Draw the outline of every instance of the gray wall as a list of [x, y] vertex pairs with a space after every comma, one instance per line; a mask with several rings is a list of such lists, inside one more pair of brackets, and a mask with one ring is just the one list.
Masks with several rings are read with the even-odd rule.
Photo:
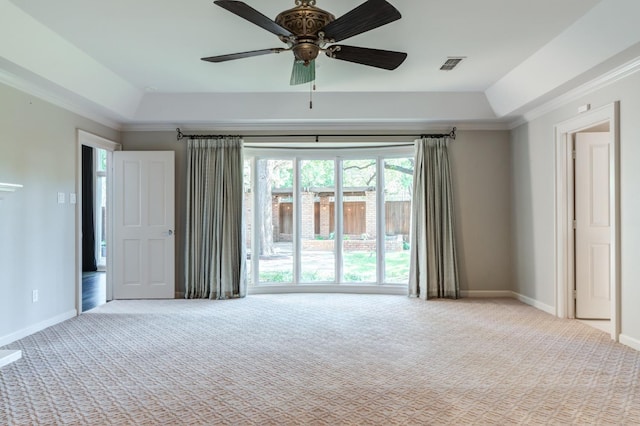
[[510, 248], [511, 228], [511, 215], [510, 154], [509, 133], [505, 131], [461, 131], [450, 146], [450, 159], [452, 168], [456, 214], [456, 229], [461, 291], [496, 291], [511, 290], [512, 271], [511, 266], [512, 261]]
[[[458, 251], [460, 258], [461, 291], [498, 291], [511, 289], [510, 223], [511, 198], [509, 168], [510, 154], [509, 133], [505, 131], [461, 131], [451, 146], [451, 157], [455, 196]], [[183, 257], [184, 237], [186, 170], [186, 142], [176, 142], [176, 132], [122, 132], [123, 150], [172, 150], [176, 152], [176, 218], [177, 222], [176, 249], [177, 256], [176, 271], [176, 292], [184, 292], [184, 261]]]
[[[75, 279], [76, 264], [75, 253], [75, 206], [69, 203], [69, 193], [76, 192], [76, 132], [77, 128], [117, 141], [120, 135], [115, 131], [4, 85], [0, 84], [0, 128], [3, 134], [0, 138], [0, 182], [23, 184], [24, 188], [5, 196], [0, 203], [0, 341], [13, 334], [29, 329], [54, 318], [71, 314], [75, 311], [76, 292]], [[57, 192], [65, 192], [66, 204], [57, 204]], [[39, 292], [39, 302], [32, 304], [32, 292], [36, 288]]]
[[514, 291], [550, 306], [555, 306], [554, 261], [554, 209], [555, 125], [576, 116], [579, 105], [589, 103], [595, 108], [620, 100], [620, 169], [621, 191], [620, 197], [621, 219], [621, 298], [622, 334], [640, 344], [640, 265], [637, 259], [640, 247], [640, 168], [637, 164], [640, 156], [640, 73], [636, 73], [519, 127], [512, 132], [512, 140], [513, 213]]

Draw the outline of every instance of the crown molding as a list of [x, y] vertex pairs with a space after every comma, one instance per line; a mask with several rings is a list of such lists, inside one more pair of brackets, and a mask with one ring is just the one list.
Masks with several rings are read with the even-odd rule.
[[14, 192], [18, 189], [22, 188], [23, 186], [24, 185], [16, 184], [4, 183], [0, 182], [0, 192]]
[[118, 131], [120, 131], [122, 127], [120, 123], [94, 111], [91, 111], [92, 108], [86, 105], [81, 105], [81, 102], [74, 102], [68, 99], [23, 78], [8, 72], [0, 68], [0, 83], [1, 83], [20, 91], [36, 97], [44, 101], [78, 115]]
[[508, 123], [508, 127], [510, 130], [539, 118], [555, 110], [581, 98], [606, 87], [634, 74], [640, 70], [640, 56], [612, 70], [607, 72], [596, 78], [549, 101], [526, 112], [514, 120]]
[[512, 130], [522, 125], [527, 124], [528, 121], [523, 117], [525, 116], [518, 116], [517, 118], [513, 120], [508, 123], [508, 130]]
[[19, 189], [23, 187], [23, 185], [19, 184], [4, 183], [0, 182], [0, 203], [4, 198], [4, 193], [12, 193]]

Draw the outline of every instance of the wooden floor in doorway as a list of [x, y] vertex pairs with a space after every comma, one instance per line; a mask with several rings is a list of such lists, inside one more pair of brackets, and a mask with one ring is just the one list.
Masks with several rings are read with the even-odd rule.
[[106, 272], [83, 272], [82, 277], [82, 312], [84, 312], [106, 303]]

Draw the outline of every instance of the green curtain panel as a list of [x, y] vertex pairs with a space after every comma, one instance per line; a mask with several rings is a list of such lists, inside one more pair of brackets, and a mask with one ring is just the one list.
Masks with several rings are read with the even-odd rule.
[[245, 234], [243, 220], [243, 162], [242, 141], [238, 138], [221, 138], [219, 139], [193, 139], [188, 141], [187, 197], [185, 267], [186, 298], [230, 299], [246, 296], [246, 261]]
[[454, 215], [452, 183], [448, 153], [449, 138], [424, 138], [416, 141], [416, 152], [413, 184], [414, 188], [412, 209], [409, 293], [410, 296], [424, 298], [450, 298], [457, 299], [459, 295], [459, 283], [455, 242]]

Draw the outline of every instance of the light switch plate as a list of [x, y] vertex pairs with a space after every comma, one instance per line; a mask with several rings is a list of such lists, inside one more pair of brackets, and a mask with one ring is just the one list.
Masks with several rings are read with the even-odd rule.
[[76, 204], [77, 200], [76, 199], [76, 193], [70, 193], [69, 196], [69, 200], [70, 204]]
[[64, 204], [65, 202], [65, 193], [61, 192], [58, 192], [57, 196], [58, 204]]

